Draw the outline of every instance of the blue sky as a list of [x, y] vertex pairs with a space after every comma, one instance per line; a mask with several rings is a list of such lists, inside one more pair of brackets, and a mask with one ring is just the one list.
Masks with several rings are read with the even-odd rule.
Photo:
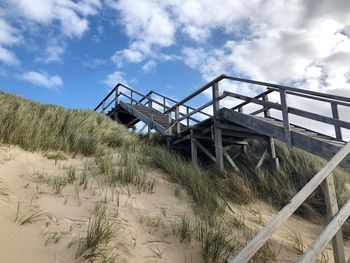
[[249, 1], [231, 0], [82, 0], [0, 0], [0, 89], [46, 103], [60, 104], [67, 107], [84, 108], [93, 108], [112, 86], [121, 81], [142, 92], [152, 89], [177, 99], [183, 97], [221, 73], [284, 84], [295, 84], [302, 88], [350, 95], [350, 0], [255, 0]]

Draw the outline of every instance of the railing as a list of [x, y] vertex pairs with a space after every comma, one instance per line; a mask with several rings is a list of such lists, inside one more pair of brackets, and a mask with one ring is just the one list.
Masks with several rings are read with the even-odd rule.
[[271, 221], [229, 262], [232, 263], [244, 263], [249, 261], [255, 254], [272, 236], [277, 230], [300, 206], [315, 190], [321, 184], [324, 192], [329, 222], [323, 231], [299, 261], [305, 263], [314, 262], [330, 242], [332, 240], [334, 259], [336, 263], [345, 263], [344, 245], [341, 228], [342, 226], [350, 215], [350, 200], [347, 201], [339, 211], [338, 208], [333, 176], [332, 172], [339, 164], [350, 152], [350, 141], [309, 181], [279, 213], [275, 215]]
[[[178, 103], [177, 101], [171, 98], [165, 96], [159, 93], [154, 91], [150, 91], [145, 95], [120, 83], [119, 82], [95, 108], [94, 111], [100, 110], [104, 114], [109, 108], [116, 107], [122, 101], [130, 104], [133, 109], [133, 105], [138, 105], [149, 106], [151, 119], [155, 111], [163, 115], [171, 106]], [[185, 124], [188, 128], [192, 122], [198, 123], [202, 120], [189, 116], [181, 120], [185, 120]], [[185, 109], [186, 114], [182, 112], [178, 112], [176, 116], [183, 117], [191, 111], [196, 109], [184, 104], [183, 106]], [[168, 114], [168, 121], [169, 127], [173, 122], [171, 114]], [[205, 117], [211, 117], [211, 115], [201, 111], [197, 111]], [[161, 98], [161, 101], [151, 97], [155, 95]]]
[[[270, 110], [278, 110], [281, 114], [281, 121], [283, 121], [284, 134], [285, 140], [289, 146], [292, 146], [292, 141], [289, 116], [294, 115], [316, 121], [333, 126], [336, 138], [342, 141], [343, 137], [341, 128], [350, 129], [350, 123], [339, 119], [338, 106], [350, 107], [350, 98], [334, 95], [321, 93], [308, 90], [300, 89], [264, 82], [228, 76], [224, 74], [219, 76], [163, 112], [167, 114], [175, 113], [175, 121], [169, 129], [174, 126], [179, 127], [179, 123], [201, 111], [202, 113], [206, 108], [212, 107], [214, 119], [216, 118], [216, 113], [220, 108], [220, 102], [227, 97], [229, 97], [244, 101], [242, 103], [230, 108], [239, 112], [243, 112], [243, 106], [255, 104], [263, 107], [262, 108], [249, 114], [256, 115], [263, 112], [265, 116], [270, 116]], [[288, 96], [300, 97], [304, 99], [326, 103], [329, 103], [332, 114], [332, 118], [327, 116], [292, 107], [288, 104]], [[256, 85], [266, 90], [254, 97], [250, 97], [227, 91], [219, 91], [219, 83], [224, 80], [230, 80], [235, 82]], [[176, 112], [186, 103], [208, 90], [212, 88], [212, 95], [209, 101], [196, 109], [192, 109], [186, 115], [176, 117]], [[278, 92], [279, 102], [270, 102], [267, 95]], [[180, 131], [180, 129], [175, 130]]]

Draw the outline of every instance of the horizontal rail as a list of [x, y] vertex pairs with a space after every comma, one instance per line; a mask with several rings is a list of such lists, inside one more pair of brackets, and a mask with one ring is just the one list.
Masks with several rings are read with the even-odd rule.
[[267, 101], [263, 101], [258, 99], [242, 95], [235, 93], [225, 91], [224, 94], [226, 94], [228, 96], [243, 100], [247, 101], [248, 102], [252, 102], [259, 105], [266, 106], [270, 108], [276, 109], [277, 110], [281, 110], [281, 105], [277, 103]]
[[[208, 107], [214, 103], [214, 99], [213, 101], [211, 101], [205, 104], [193, 111], [186, 115], [182, 118], [179, 119], [179, 121], [182, 121], [188, 117], [193, 115], [197, 113], [197, 112], [202, 110]], [[219, 96], [216, 101], [218, 101], [226, 97], [226, 95], [224, 94], [220, 96]], [[211, 117], [212, 117], [212, 115], [208, 115]]]
[[350, 98], [345, 97], [331, 94], [322, 93], [308, 90], [285, 86], [283, 85], [274, 84], [266, 82], [251, 80], [224, 75], [223, 79], [229, 79], [235, 81], [263, 86], [274, 88], [280, 90], [282, 89], [287, 91], [300, 93], [317, 96], [323, 98], [327, 98], [336, 100], [341, 101], [350, 102]]
[[180, 106], [194, 97], [198, 95], [213, 85], [213, 83], [215, 83], [225, 78], [228, 75], [223, 74], [219, 76], [203, 86], [185, 98], [168, 109], [165, 113], [170, 112], [168, 111], [173, 111], [176, 107]]
[[282, 210], [278, 213], [273, 218], [239, 253], [239, 254], [230, 261], [230, 263], [244, 263], [251, 259], [254, 255], [278, 229], [300, 206], [310, 195], [323, 181], [340, 163], [350, 152], [350, 141], [344, 147], [340, 149], [336, 155], [334, 155], [332, 159], [307, 183], [291, 200]]
[[120, 84], [118, 83], [107, 95], [95, 108], [94, 111], [95, 111], [102, 106], [103, 102], [104, 102], [114, 93], [116, 89]]
[[[257, 95], [258, 96], [256, 96], [252, 98], [257, 99], [262, 98], [262, 97], [267, 95], [273, 92], [272, 90], [268, 90], [264, 92]], [[250, 102], [251, 101], [248, 101], [244, 102], [230, 109], [235, 110], [244, 106], [248, 105]]]
[[[152, 93], [153, 93], [157, 95], [173, 102], [173, 103], [177, 103], [179, 102], [175, 100], [161, 94], [157, 92], [153, 91], [149, 92]], [[185, 104], [181, 105], [192, 110], [193, 110], [197, 109], [193, 107]], [[205, 115], [209, 117], [211, 117], [211, 115], [204, 112], [200, 112], [200, 113]], [[170, 106], [167, 107], [170, 108]]]

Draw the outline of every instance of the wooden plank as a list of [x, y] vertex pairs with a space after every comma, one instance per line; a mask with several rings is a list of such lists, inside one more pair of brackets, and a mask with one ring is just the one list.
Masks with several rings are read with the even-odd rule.
[[[331, 221], [333, 217], [337, 214], [339, 209], [338, 206], [334, 181], [334, 177], [332, 173], [321, 183], [325, 199], [327, 214], [328, 221]], [[335, 235], [333, 239], [332, 238], [333, 254], [335, 263], [344, 263], [346, 262], [345, 258], [344, 245], [342, 232], [340, 229]]]
[[283, 119], [284, 132], [285, 140], [286, 144], [290, 147], [292, 147], [292, 140], [291, 136], [289, 119], [288, 114], [288, 110], [286, 90], [282, 89], [280, 91], [281, 107]]
[[229, 109], [224, 108], [220, 110], [223, 119], [234, 122], [235, 123], [255, 131], [258, 133], [284, 141], [284, 132], [282, 127], [276, 126], [276, 125], [249, 115], [242, 114]]
[[267, 150], [266, 148], [259, 160], [255, 168], [255, 170], [257, 170], [261, 167], [267, 156], [268, 151]]
[[[254, 256], [254, 255], [278, 229], [299, 207], [309, 196], [322, 182], [339, 164], [350, 152], [350, 143], [348, 143], [315, 175], [315, 176], [295, 195], [289, 203], [278, 213], [272, 219], [251, 241], [238, 253], [236, 257], [231, 260], [230, 263], [245, 263]], [[347, 204], [348, 213], [350, 213], [350, 201]], [[309, 262], [308, 260], [303, 262]]]
[[341, 227], [345, 222], [350, 215], [350, 201], [349, 199], [346, 203], [333, 218], [331, 221], [324, 230], [318, 237], [304, 255], [299, 261], [301, 263], [307, 263], [314, 262], [326, 247], [333, 237], [340, 231], [341, 231]]
[[193, 141], [198, 147], [199, 148], [214, 162], [216, 162], [216, 158], [204, 147], [201, 143], [194, 138], [193, 137]]
[[230, 156], [224, 148], [223, 150], [223, 154], [226, 159], [233, 168], [234, 168], [238, 173], [239, 169], [238, 167]]

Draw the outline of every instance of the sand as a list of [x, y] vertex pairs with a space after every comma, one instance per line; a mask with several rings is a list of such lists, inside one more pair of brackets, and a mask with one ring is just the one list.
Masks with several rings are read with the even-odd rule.
[[[187, 196], [184, 190], [180, 190], [178, 185], [168, 182], [165, 175], [158, 171], [148, 171], [147, 175], [151, 178], [155, 178], [155, 187], [152, 193], [141, 191], [132, 186], [113, 189], [102, 187], [92, 183], [85, 190], [76, 183], [65, 187], [60, 194], [55, 194], [50, 186], [37, 182], [35, 178], [41, 173], [52, 176], [60, 175], [64, 171], [63, 167], [73, 165], [77, 167], [78, 174], [86, 159], [82, 157], [71, 158], [65, 161], [58, 161], [50, 160], [42, 154], [29, 152], [13, 146], [0, 146], [0, 263], [22, 263], [75, 262], [75, 246], [68, 247], [71, 241], [83, 236], [94, 206], [102, 200], [106, 200], [110, 211], [115, 214], [119, 229], [114, 237], [114, 243], [118, 244], [117, 257], [119, 262], [204, 262], [201, 255], [200, 245], [196, 240], [180, 243], [179, 238], [174, 232], [174, 225], [183, 214], [193, 215], [191, 198]], [[318, 219], [311, 222], [293, 215], [290, 220], [275, 234], [271, 243], [274, 249], [279, 251], [278, 262], [295, 262], [301, 252], [296, 244], [297, 236], [301, 237], [301, 249], [308, 246], [322, 229], [322, 219]], [[230, 205], [234, 212], [227, 209], [225, 216], [230, 220], [230, 216], [241, 219], [250, 229], [260, 229], [277, 211], [261, 200], [248, 206]], [[27, 214], [39, 211], [38, 220], [21, 225], [20, 222]], [[330, 245], [322, 258], [333, 262]], [[346, 253], [350, 257], [350, 244], [346, 241]]]

